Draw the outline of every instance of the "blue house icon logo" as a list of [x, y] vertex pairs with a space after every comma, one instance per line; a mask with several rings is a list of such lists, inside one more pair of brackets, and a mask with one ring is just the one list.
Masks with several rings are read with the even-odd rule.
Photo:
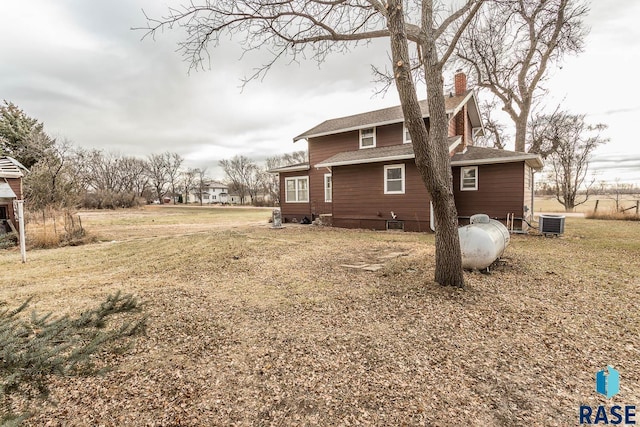
[[596, 391], [601, 394], [608, 398], [615, 396], [619, 391], [619, 372], [611, 366], [607, 366], [606, 371], [605, 369], [601, 370], [596, 373]]

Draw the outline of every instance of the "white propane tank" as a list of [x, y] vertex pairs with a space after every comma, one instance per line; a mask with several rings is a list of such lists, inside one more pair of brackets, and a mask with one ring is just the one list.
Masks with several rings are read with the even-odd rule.
[[509, 243], [510, 237], [508, 230], [501, 222], [491, 219], [486, 215], [482, 214], [472, 215], [469, 225], [461, 227], [458, 230], [462, 254], [462, 266], [466, 269], [476, 269], [480, 270], [488, 267], [497, 259], [501, 256]]

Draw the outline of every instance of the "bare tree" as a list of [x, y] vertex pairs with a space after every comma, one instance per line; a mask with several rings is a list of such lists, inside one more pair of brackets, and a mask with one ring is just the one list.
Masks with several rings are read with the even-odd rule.
[[200, 205], [201, 207], [203, 204], [203, 194], [206, 187], [207, 179], [207, 168], [202, 169], [198, 168], [194, 170], [195, 176], [194, 186], [197, 191], [198, 196]]
[[171, 190], [173, 202], [175, 205], [177, 202], [177, 191], [176, 191], [181, 173], [180, 168], [184, 160], [179, 154], [170, 152], [165, 152], [164, 154], [167, 179]]
[[[267, 171], [286, 166], [300, 164], [308, 162], [308, 155], [306, 150], [300, 150], [290, 153], [286, 153], [281, 155], [277, 155], [269, 157], [265, 160], [265, 169]], [[263, 183], [264, 192], [268, 195], [272, 202], [277, 206], [280, 202], [279, 175], [268, 172], [264, 174]]]
[[182, 173], [182, 188], [184, 192], [184, 202], [188, 204], [189, 202], [189, 196], [194, 189], [198, 170], [196, 169], [190, 168]]
[[[208, 57], [207, 47], [218, 43], [221, 36], [237, 36], [246, 52], [266, 47], [273, 53], [272, 59], [248, 78], [261, 78], [278, 58], [286, 56], [295, 59], [309, 55], [320, 63], [333, 51], [346, 51], [352, 45], [377, 38], [390, 39], [393, 64], [392, 70], [408, 129], [412, 138], [417, 166], [434, 205], [434, 211], [438, 226], [436, 232], [436, 257], [435, 280], [442, 285], [464, 286], [457, 226], [457, 212], [454, 203], [450, 162], [447, 143], [447, 122], [442, 75], [444, 65], [451, 56], [461, 35], [484, 0], [468, 0], [458, 9], [446, 15], [435, 9], [433, 0], [410, 1], [392, 0], [384, 2], [380, 0], [215, 0], [193, 0], [179, 7], [169, 9], [168, 15], [160, 19], [148, 18], [147, 34], [153, 35], [167, 27], [181, 26], [186, 29], [187, 39], [179, 46], [192, 67], [199, 67]], [[414, 71], [425, 77], [430, 115], [428, 131], [422, 116], [414, 83]], [[416, 49], [412, 57], [409, 53], [409, 41]]]
[[145, 161], [141, 159], [133, 157], [125, 156], [120, 160], [120, 167], [122, 174], [122, 186], [137, 197], [145, 197], [148, 195], [149, 183], [149, 176], [146, 174], [147, 166]]
[[460, 42], [457, 56], [467, 63], [475, 73], [478, 85], [487, 89], [501, 101], [503, 110], [508, 114], [515, 125], [515, 150], [524, 152], [527, 133], [527, 125], [535, 102], [544, 91], [541, 85], [547, 77], [547, 70], [551, 64], [559, 63], [565, 55], [578, 53], [582, 50], [584, 37], [587, 33], [583, 21], [589, 10], [584, 0], [495, 0], [478, 15]]
[[474, 139], [474, 145], [489, 147], [493, 147], [499, 149], [505, 149], [507, 137], [506, 132], [506, 126], [497, 119], [494, 113], [498, 106], [498, 100], [495, 98], [490, 101], [484, 101], [480, 107], [481, 119], [484, 126], [485, 135]]
[[621, 212], [625, 209], [621, 206], [621, 202], [624, 200], [624, 196], [634, 194], [634, 186], [629, 183], [623, 183], [619, 177], [614, 180], [614, 184], [608, 186], [605, 193], [609, 199], [613, 200], [615, 204], [615, 212]]
[[[589, 163], [591, 155], [596, 148], [608, 140], [601, 135], [606, 126], [602, 124], [592, 125], [585, 124], [584, 115], [575, 115], [560, 111], [552, 117], [543, 119], [549, 122], [545, 127], [548, 133], [546, 137], [540, 137], [551, 140], [556, 147], [554, 153], [550, 155], [551, 165], [550, 180], [553, 186], [556, 199], [564, 206], [566, 211], [571, 211], [577, 206], [586, 202], [590, 195], [590, 188], [594, 181], [588, 182], [587, 178]], [[583, 188], [584, 192], [578, 193]]]
[[43, 210], [47, 208], [60, 209], [75, 208], [79, 201], [80, 195], [84, 190], [73, 169], [73, 158], [74, 154], [73, 147], [69, 141], [65, 140], [61, 142], [56, 141], [42, 153], [38, 162], [34, 164], [25, 179], [25, 188], [26, 198], [30, 208]]
[[160, 204], [164, 203], [163, 198], [168, 190], [169, 184], [165, 159], [165, 156], [161, 154], [152, 154], [148, 156], [147, 163], [147, 174], [154, 192], [154, 196], [158, 199]]
[[235, 156], [231, 159], [225, 159], [218, 162], [224, 171], [226, 176], [230, 191], [236, 193], [240, 198], [240, 203], [243, 205], [248, 194], [254, 202], [257, 191], [257, 187], [259, 179], [255, 177], [259, 171], [257, 166], [252, 160], [245, 156]]

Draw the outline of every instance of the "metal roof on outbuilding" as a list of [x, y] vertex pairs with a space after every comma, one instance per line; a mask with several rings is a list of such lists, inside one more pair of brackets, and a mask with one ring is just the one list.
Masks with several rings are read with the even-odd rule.
[[25, 176], [23, 172], [28, 172], [28, 169], [16, 160], [8, 156], [0, 156], [0, 178], [21, 178]]
[[17, 198], [17, 196], [8, 183], [0, 181], [0, 199], [6, 198], [10, 199], [15, 198]]

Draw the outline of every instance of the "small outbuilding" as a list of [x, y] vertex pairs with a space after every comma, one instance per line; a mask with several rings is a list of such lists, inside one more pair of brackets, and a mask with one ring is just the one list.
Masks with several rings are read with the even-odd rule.
[[19, 161], [7, 156], [0, 156], [0, 234], [18, 230], [18, 223], [16, 213], [14, 210], [14, 200], [23, 200], [23, 186], [22, 181], [24, 173], [28, 171]]

